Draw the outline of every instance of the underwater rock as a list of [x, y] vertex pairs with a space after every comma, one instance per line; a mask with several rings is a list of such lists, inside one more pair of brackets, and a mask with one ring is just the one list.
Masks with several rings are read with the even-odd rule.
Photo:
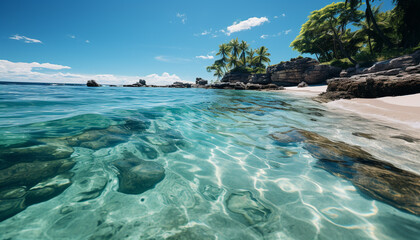
[[13, 199], [23, 197], [26, 193], [26, 187], [11, 187], [13, 188], [3, 189], [0, 192], [0, 199]]
[[45, 179], [67, 171], [71, 169], [76, 163], [72, 161], [67, 159], [63, 159], [61, 160], [49, 161], [25, 163], [19, 163], [12, 166], [8, 168], [0, 170], [0, 187], [23, 186], [32, 186]]
[[115, 162], [114, 165], [119, 171], [119, 187], [118, 191], [123, 193], [130, 194], [140, 194], [150, 189], [151, 189], [165, 177], [165, 171], [162, 165], [156, 162], [146, 161], [132, 157], [121, 160]]
[[141, 153], [146, 155], [148, 159], [154, 159], [158, 157], [159, 153], [152, 147], [144, 143], [136, 143], [135, 146]]
[[353, 132], [352, 135], [365, 138], [368, 139], [373, 140], [375, 139], [372, 134], [370, 134], [359, 132]]
[[93, 199], [97, 197], [102, 193], [106, 186], [108, 182], [107, 178], [103, 176], [98, 176], [98, 174], [93, 174], [92, 176], [86, 177], [81, 179], [75, 183], [73, 187], [80, 189], [80, 193], [78, 195], [75, 200], [79, 202], [85, 201]]
[[410, 143], [412, 143], [420, 141], [420, 139], [416, 138], [406, 135], [398, 135], [394, 136], [391, 136], [391, 138], [400, 139]]
[[340, 142], [332, 141], [315, 133], [300, 129], [294, 129], [286, 132], [273, 134], [270, 136], [281, 143], [301, 142], [306, 150], [314, 157], [318, 159], [316, 166], [325, 170], [336, 176], [346, 179], [352, 182], [360, 191], [373, 198], [391, 205], [397, 208], [416, 215], [420, 215], [420, 176], [397, 168], [389, 163], [378, 160], [370, 154], [359, 147]]
[[22, 211], [26, 208], [25, 201], [24, 203], [25, 199], [22, 197], [23, 198], [11, 199], [0, 199], [0, 222]]
[[33, 187], [28, 190], [26, 197], [26, 205], [30, 205], [48, 200], [60, 194], [72, 184], [71, 178], [73, 174], [62, 174], [49, 179], [45, 181], [39, 183]]
[[60, 146], [45, 144], [47, 145], [39, 145], [30, 147], [20, 148], [8, 148], [0, 150], [0, 159], [4, 161], [0, 161], [0, 169], [3, 169], [12, 165], [16, 163], [23, 162], [46, 161], [54, 160], [58, 159], [62, 159], [70, 157], [74, 151], [73, 148], [66, 146]]
[[232, 212], [241, 215], [244, 219], [250, 225], [254, 225], [263, 222], [267, 222], [272, 212], [271, 210], [266, 207], [252, 195], [252, 193], [248, 191], [233, 193], [227, 198], [226, 203], [228, 209]]
[[112, 147], [118, 144], [126, 141], [127, 136], [131, 135], [131, 133], [127, 133], [127, 131], [117, 127], [112, 126], [106, 129], [96, 130], [88, 130], [81, 134], [64, 138], [68, 145], [74, 147], [82, 147], [91, 149], [96, 150], [108, 147]]
[[106, 135], [95, 141], [85, 142], [82, 143], [78, 146], [91, 149], [96, 150], [103, 148], [112, 147], [118, 145], [118, 144], [126, 141], [126, 139], [116, 136], [110, 135]]
[[184, 228], [182, 228], [181, 232], [179, 232], [173, 235], [166, 238], [166, 239], [171, 240], [198, 240], [196, 239], [205, 240], [211, 240], [216, 239], [216, 238], [210, 228], [200, 225], [193, 225], [195, 226]]
[[131, 119], [126, 119], [124, 124], [123, 124], [119, 126], [123, 129], [129, 130], [130, 132], [134, 132], [143, 131], [149, 128], [150, 126], [150, 121], [144, 121], [139, 119], [129, 118]]
[[213, 201], [217, 200], [222, 193], [223, 193], [223, 189], [215, 186], [210, 185], [206, 185], [202, 191], [202, 193], [207, 200]]

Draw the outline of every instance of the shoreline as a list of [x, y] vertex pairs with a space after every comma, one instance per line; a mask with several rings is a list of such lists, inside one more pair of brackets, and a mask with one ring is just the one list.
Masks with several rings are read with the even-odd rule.
[[[363, 98], [343, 99], [337, 100], [322, 104], [332, 111], [341, 111], [353, 113], [370, 120], [388, 125], [410, 133], [410, 135], [420, 135], [420, 92], [419, 94], [415, 94], [391, 97], [371, 98]], [[310, 86], [302, 88], [292, 87], [286, 87], [283, 92], [300, 95], [305, 95], [309, 97], [314, 97], [323, 92], [326, 91], [327, 85], [321, 85], [319, 86]]]

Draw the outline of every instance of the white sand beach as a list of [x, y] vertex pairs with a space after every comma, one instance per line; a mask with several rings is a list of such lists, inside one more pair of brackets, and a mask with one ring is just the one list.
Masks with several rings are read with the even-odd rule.
[[[325, 103], [327, 107], [333, 110], [344, 111], [349, 111], [361, 115], [362, 117], [377, 121], [384, 122], [384, 123], [401, 129], [405, 129], [409, 131], [413, 131], [420, 134], [420, 94], [413, 94], [402, 96], [377, 98], [367, 99], [368, 98], [343, 99]], [[286, 87], [286, 92], [297, 94], [311, 95], [315, 96], [326, 91], [328, 85], [322, 85], [320, 86], [311, 86], [302, 88], [294, 87]]]

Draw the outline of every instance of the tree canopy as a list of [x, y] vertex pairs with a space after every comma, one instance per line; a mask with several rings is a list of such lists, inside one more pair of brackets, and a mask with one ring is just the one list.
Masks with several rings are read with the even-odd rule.
[[218, 80], [227, 72], [236, 72], [259, 73], [264, 73], [266, 69], [266, 64], [270, 63], [270, 54], [265, 46], [253, 50], [246, 41], [240, 41], [236, 38], [237, 39], [233, 39], [228, 43], [224, 43], [219, 46], [219, 51], [215, 54], [221, 58], [218, 59], [210, 66], [206, 68], [208, 72], [213, 72]]

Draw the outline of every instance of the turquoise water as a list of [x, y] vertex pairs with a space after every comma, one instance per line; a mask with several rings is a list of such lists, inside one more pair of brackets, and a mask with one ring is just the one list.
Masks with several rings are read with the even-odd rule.
[[[0, 239], [341, 239], [417, 239], [420, 234], [420, 217], [413, 213], [419, 206], [419, 196], [414, 193], [406, 209], [402, 203], [362, 189], [376, 180], [369, 179], [367, 185], [356, 179], [357, 165], [365, 166], [363, 162], [355, 164], [346, 158], [352, 172], [349, 176], [321, 161], [307, 142], [296, 141], [282, 142], [274, 135], [297, 129], [321, 136], [335, 143], [341, 141], [352, 146], [358, 146], [375, 158], [404, 170], [403, 174], [420, 172], [420, 142], [407, 138], [410, 133], [348, 114], [332, 112], [308, 98], [282, 93], [246, 91], [190, 89], [116, 88], [92, 88], [68, 86], [0, 85], [0, 179], [11, 179], [8, 170], [16, 166], [25, 166], [22, 179], [6, 184], [0, 185], [0, 208], [4, 219], [0, 223]], [[131, 167], [125, 159], [141, 164], [145, 162], [152, 164], [148, 171], [164, 169], [164, 177], [134, 193], [121, 188], [123, 167]], [[49, 174], [37, 167], [58, 162], [67, 164]], [[386, 189], [387, 185], [380, 185], [393, 196], [394, 189]], [[383, 169], [396, 172], [386, 165]], [[419, 178], [414, 177], [414, 186]]]

